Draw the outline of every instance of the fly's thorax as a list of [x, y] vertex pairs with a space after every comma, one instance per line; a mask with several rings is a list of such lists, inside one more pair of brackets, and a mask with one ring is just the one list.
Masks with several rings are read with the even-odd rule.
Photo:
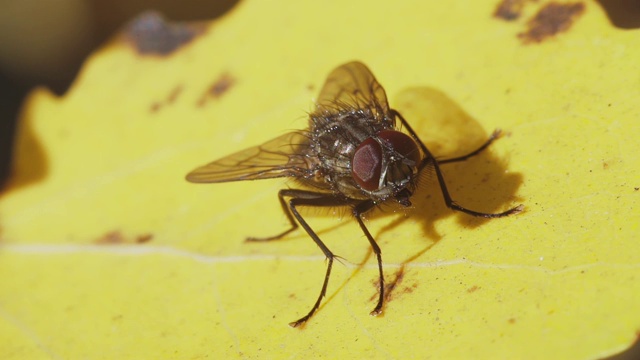
[[311, 114], [309, 131], [311, 147], [311, 151], [318, 160], [319, 166], [319, 171], [323, 176], [322, 181], [330, 185], [334, 192], [338, 193], [348, 198], [357, 199], [367, 199], [368, 197], [360, 190], [352, 176], [352, 160], [357, 147], [366, 139], [374, 135], [379, 131], [393, 126], [393, 121], [378, 118], [376, 113], [366, 109], [350, 109], [337, 112], [318, 112]]

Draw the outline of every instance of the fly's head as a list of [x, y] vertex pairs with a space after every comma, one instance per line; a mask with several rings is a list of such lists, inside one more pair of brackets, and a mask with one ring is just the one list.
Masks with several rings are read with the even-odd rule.
[[378, 202], [393, 199], [405, 207], [411, 206], [409, 199], [413, 192], [420, 165], [424, 156], [419, 149], [418, 145], [412, 137], [396, 130], [385, 129], [364, 140], [354, 151], [351, 163], [351, 173], [354, 180], [363, 191], [372, 199]]

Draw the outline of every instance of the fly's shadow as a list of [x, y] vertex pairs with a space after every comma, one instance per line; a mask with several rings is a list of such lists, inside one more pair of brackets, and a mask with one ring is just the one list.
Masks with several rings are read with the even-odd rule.
[[[412, 125], [417, 134], [439, 162], [467, 154], [486, 142], [490, 135], [477, 121], [444, 93], [436, 89], [428, 87], [412, 87], [404, 90], [394, 97], [393, 105]], [[451, 196], [458, 204], [481, 212], [492, 213], [500, 211], [523, 200], [515, 195], [524, 180], [522, 174], [508, 171], [508, 157], [501, 157], [491, 148], [509, 139], [509, 132], [503, 130], [499, 139], [486, 149], [477, 155], [461, 162], [440, 165]], [[421, 222], [425, 236], [432, 241], [438, 241], [443, 236], [436, 231], [434, 225], [440, 220], [455, 215], [460, 225], [467, 228], [475, 228], [492, 219], [469, 216], [446, 207], [433, 169], [426, 168], [421, 175], [417, 189], [412, 198], [413, 206], [405, 211], [407, 216], [402, 216], [383, 226], [376, 237], [410, 219]], [[393, 212], [383, 208], [382, 211], [373, 212], [367, 217], [371, 220], [387, 216]]]
[[[482, 145], [490, 135], [479, 123], [444, 93], [436, 89], [428, 87], [413, 87], [401, 91], [392, 102], [397, 110], [412, 124], [415, 131], [436, 158], [441, 161], [465, 155]], [[522, 199], [515, 195], [524, 180], [522, 174], [508, 171], [508, 157], [502, 159], [490, 147], [481, 153], [462, 162], [440, 165], [451, 197], [462, 206], [486, 213], [495, 213]], [[420, 183], [412, 198], [413, 207], [405, 210], [407, 216], [400, 216], [380, 228], [374, 236], [379, 239], [384, 238], [384, 233], [393, 230], [408, 219], [421, 222], [426, 241], [422, 247], [398, 263], [399, 267], [393, 274], [387, 274], [389, 282], [385, 284], [385, 304], [394, 300], [396, 292], [412, 292], [411, 286], [406, 287], [401, 284], [406, 275], [406, 266], [417, 260], [435, 246], [443, 236], [434, 228], [437, 221], [456, 215], [460, 225], [467, 228], [476, 228], [491, 219], [480, 217], [474, 217], [454, 211], [446, 207], [439, 186], [432, 169], [425, 169], [419, 181]], [[394, 212], [382, 207], [382, 211], [372, 212], [367, 219], [382, 221]], [[358, 268], [346, 282], [359, 273], [369, 261], [373, 252], [370, 249], [358, 264]], [[508, 139], [508, 134], [502, 133], [503, 141]]]

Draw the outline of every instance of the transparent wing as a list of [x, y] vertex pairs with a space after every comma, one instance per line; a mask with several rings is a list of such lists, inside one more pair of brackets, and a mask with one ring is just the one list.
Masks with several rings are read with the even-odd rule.
[[385, 114], [389, 112], [389, 107], [385, 92], [381, 85], [377, 81], [372, 73], [363, 63], [353, 61], [340, 66], [332, 71], [329, 75], [321, 91], [317, 101], [317, 109], [320, 111], [327, 111], [332, 112], [335, 110], [344, 109], [345, 106], [350, 106], [356, 108], [369, 108], [373, 106], [379, 111]]
[[262, 179], [292, 176], [306, 176], [311, 172], [305, 159], [304, 154], [309, 145], [309, 139], [301, 132], [290, 132], [267, 142], [262, 145], [249, 148], [197, 168], [185, 176], [188, 181], [196, 183], [212, 183]]

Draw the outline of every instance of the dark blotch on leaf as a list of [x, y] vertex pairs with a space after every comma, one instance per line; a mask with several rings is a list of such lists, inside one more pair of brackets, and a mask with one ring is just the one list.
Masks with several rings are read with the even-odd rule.
[[161, 110], [165, 106], [173, 104], [176, 101], [183, 90], [183, 85], [177, 85], [166, 97], [164, 100], [156, 101], [152, 102], [150, 109], [150, 113], [155, 113]]
[[223, 73], [218, 79], [210, 88], [210, 94], [215, 98], [217, 98], [224, 94], [236, 81], [232, 76], [227, 73]]
[[518, 35], [524, 43], [539, 43], [559, 33], [568, 31], [578, 16], [582, 14], [585, 10], [585, 6], [582, 2], [560, 4], [551, 2], [542, 7], [535, 16], [528, 23], [528, 30]]
[[136, 243], [140, 243], [139, 244], [150, 242], [153, 238], [153, 234], [147, 233], [146, 234], [142, 234], [137, 236], [136, 239]]
[[537, 0], [502, 0], [497, 6], [493, 16], [502, 20], [511, 21], [518, 19], [521, 15], [523, 6], [526, 2], [535, 1]]
[[107, 233], [98, 238], [96, 241], [97, 244], [107, 245], [114, 244], [121, 244], [125, 242], [125, 240], [124, 236], [120, 231], [116, 230]]
[[196, 36], [202, 32], [199, 27], [182, 23], [173, 24], [166, 21], [163, 16], [156, 12], [149, 11], [142, 14], [132, 21], [127, 27], [125, 31], [126, 35], [137, 49], [139, 53], [146, 55], [167, 55], [189, 42]]
[[236, 83], [236, 79], [228, 73], [222, 73], [218, 78], [207, 90], [200, 98], [197, 104], [199, 106], [203, 106], [209, 98], [217, 99], [221, 97], [225, 93]]

